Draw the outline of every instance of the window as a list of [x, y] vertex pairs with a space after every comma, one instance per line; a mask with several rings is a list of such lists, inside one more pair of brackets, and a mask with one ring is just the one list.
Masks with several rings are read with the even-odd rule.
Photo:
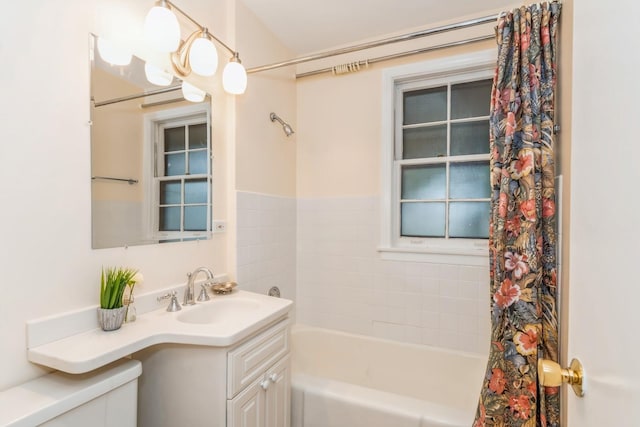
[[453, 256], [486, 255], [490, 206], [489, 161], [489, 109], [495, 53], [474, 54], [401, 67], [385, 72], [385, 94], [383, 102], [387, 103], [383, 125], [383, 171], [386, 177], [383, 190], [383, 222], [382, 251], [444, 254]]
[[149, 207], [152, 227], [151, 234], [161, 242], [192, 240], [206, 238], [210, 234], [212, 221], [211, 215], [212, 209], [211, 185], [212, 181], [211, 162], [210, 127], [208, 109], [200, 107], [197, 109], [190, 108], [165, 111], [161, 117], [156, 117], [150, 121], [152, 144], [153, 177], [150, 189], [153, 202]]
[[399, 199], [400, 237], [443, 238], [487, 238], [489, 215], [489, 154], [488, 139], [489, 129], [488, 116], [492, 80], [485, 79], [424, 88], [429, 80], [397, 85], [397, 114], [395, 154], [395, 168], [399, 169], [400, 190]]

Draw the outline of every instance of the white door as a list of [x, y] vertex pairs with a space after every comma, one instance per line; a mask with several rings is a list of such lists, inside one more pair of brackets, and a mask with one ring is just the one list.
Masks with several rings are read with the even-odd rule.
[[[569, 305], [568, 358], [579, 357], [583, 363], [588, 378], [585, 398], [578, 398], [570, 391], [568, 397], [568, 427], [625, 427], [640, 426], [640, 286], [640, 136], [638, 132], [640, 121], [640, 62], [637, 50], [640, 33], [640, 7], [636, 0], [620, 0], [608, 3], [601, 0], [575, 0], [573, 6], [573, 76], [572, 83], [570, 257]], [[561, 54], [571, 54], [570, 45], [563, 42]]]

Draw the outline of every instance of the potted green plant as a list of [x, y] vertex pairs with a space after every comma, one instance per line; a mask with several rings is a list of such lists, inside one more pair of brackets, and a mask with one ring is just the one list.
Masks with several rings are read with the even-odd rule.
[[101, 277], [100, 300], [100, 308], [98, 308], [98, 321], [101, 328], [106, 331], [116, 330], [120, 328], [124, 320], [127, 308], [123, 303], [123, 297], [126, 287], [135, 285], [135, 276], [138, 271], [128, 268], [112, 268], [102, 269]]

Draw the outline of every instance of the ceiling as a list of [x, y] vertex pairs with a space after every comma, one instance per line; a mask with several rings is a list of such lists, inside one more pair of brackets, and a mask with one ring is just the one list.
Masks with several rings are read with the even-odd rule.
[[457, 19], [486, 16], [488, 10], [493, 12], [511, 9], [514, 5], [514, 0], [349, 0], [324, 0], [320, 1], [302, 0], [244, 0], [244, 2], [283, 43], [298, 56], [389, 34], [416, 28], [428, 28], [434, 24], [444, 21], [456, 21]]

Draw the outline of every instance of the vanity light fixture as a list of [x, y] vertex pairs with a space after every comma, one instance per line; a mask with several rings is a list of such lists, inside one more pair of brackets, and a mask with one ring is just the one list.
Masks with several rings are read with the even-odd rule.
[[205, 27], [192, 33], [179, 47], [177, 51], [171, 53], [171, 62], [176, 73], [181, 77], [186, 77], [192, 72], [205, 77], [211, 76], [215, 73], [218, 63], [218, 57], [216, 48], [212, 41], [212, 37]]
[[226, 91], [231, 94], [241, 94], [245, 92], [247, 84], [247, 73], [242, 65], [237, 52], [235, 51], [223, 71], [223, 86]]
[[132, 59], [132, 54], [121, 46], [109, 40], [102, 37], [97, 38], [97, 48], [101, 58], [105, 61], [113, 65], [122, 66], [128, 65]]
[[194, 102], [202, 102], [206, 96], [206, 92], [196, 87], [185, 81], [183, 81], [181, 89], [182, 89], [182, 93], [184, 98], [189, 101]]
[[197, 32], [199, 36], [195, 38], [189, 46], [189, 61], [192, 71], [197, 74], [203, 76], [211, 76], [215, 74], [218, 64], [218, 56], [216, 48], [206, 28], [201, 29], [203, 30]]
[[181, 40], [180, 28], [177, 18], [169, 7], [168, 2], [164, 0], [159, 0], [156, 6], [152, 7], [146, 16], [144, 24], [144, 36], [146, 41], [156, 50], [160, 52], [169, 53], [177, 50]]
[[[214, 41], [231, 53], [231, 57], [223, 72], [223, 86], [226, 92], [233, 94], [242, 94], [246, 90], [247, 80], [247, 73], [239, 58], [239, 53], [233, 50], [187, 14], [170, 1], [166, 0], [160, 0], [150, 11], [145, 22], [145, 36], [151, 45], [161, 52], [169, 52], [171, 56], [171, 63], [177, 75], [182, 78], [189, 76], [192, 72], [198, 75], [207, 77], [215, 74], [218, 64], [218, 55]], [[178, 25], [178, 42], [174, 44], [175, 30], [173, 18], [175, 18], [173, 11], [177, 12], [193, 23], [198, 29], [189, 35], [185, 41], [181, 42], [179, 34], [180, 30]], [[168, 42], [171, 34], [171, 43]]]
[[172, 83], [173, 79], [173, 75], [170, 73], [154, 65], [147, 62], [144, 68], [146, 77], [149, 82], [155, 85], [165, 87], [163, 86], [168, 86]]

